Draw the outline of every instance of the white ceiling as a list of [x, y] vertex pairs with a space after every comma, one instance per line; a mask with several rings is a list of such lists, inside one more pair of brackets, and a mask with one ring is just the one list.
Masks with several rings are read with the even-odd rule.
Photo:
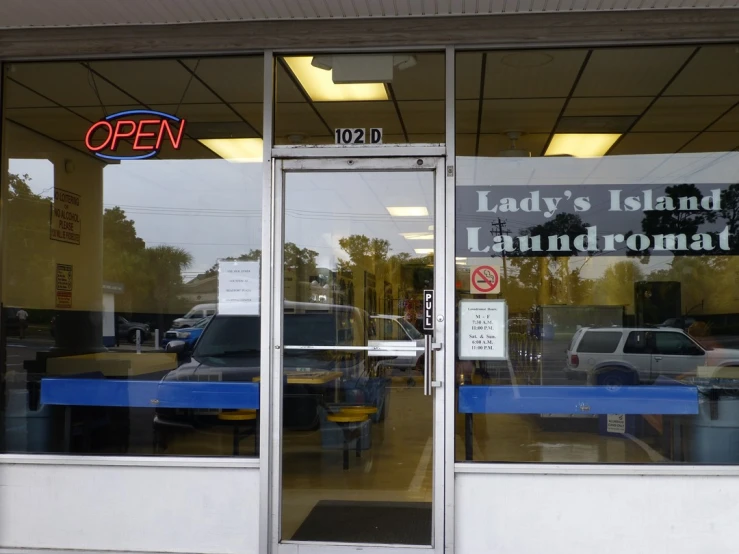
[[61, 27], [166, 24], [261, 20], [283, 20], [347, 18], [427, 16], [588, 11], [710, 8], [739, 8], [739, 0], [207, 0], [70, 0], [1, 0], [0, 5], [0, 29], [43, 27]]

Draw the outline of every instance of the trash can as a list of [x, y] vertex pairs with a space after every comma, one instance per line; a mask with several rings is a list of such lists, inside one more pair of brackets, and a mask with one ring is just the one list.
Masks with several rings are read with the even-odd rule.
[[701, 464], [739, 464], [739, 379], [715, 379], [695, 379], [689, 382], [698, 388], [698, 414], [685, 419], [684, 437], [686, 462]]

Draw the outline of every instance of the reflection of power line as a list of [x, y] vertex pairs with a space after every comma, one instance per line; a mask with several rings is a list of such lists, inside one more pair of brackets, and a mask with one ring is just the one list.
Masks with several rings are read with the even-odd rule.
[[[492, 225], [493, 228], [498, 227], [498, 236], [501, 236], [510, 234], [509, 230], [504, 228], [504, 222], [499, 218], [497, 218], [497, 222], [493, 222]], [[501, 251], [501, 255], [503, 266], [503, 282], [507, 284], [507, 273], [506, 252], [505, 248]]]

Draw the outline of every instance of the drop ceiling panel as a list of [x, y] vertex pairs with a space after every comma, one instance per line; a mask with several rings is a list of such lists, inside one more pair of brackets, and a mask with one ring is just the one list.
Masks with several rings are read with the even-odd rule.
[[719, 46], [703, 46], [695, 56], [667, 90], [664, 95], [739, 95], [739, 50], [736, 45], [723, 45]]
[[399, 109], [409, 134], [433, 134], [438, 133], [443, 134], [445, 130], [445, 105], [444, 101], [417, 101], [413, 102], [398, 102]]
[[564, 103], [564, 99], [549, 99], [503, 100], [490, 100], [486, 99], [483, 103], [481, 131], [485, 133], [503, 133], [509, 131], [518, 131], [530, 133], [551, 132]]
[[574, 96], [653, 96], [660, 92], [691, 54], [693, 48], [653, 48], [612, 49], [600, 49], [593, 52], [575, 90]]
[[319, 118], [307, 103], [281, 103], [276, 105], [275, 122], [275, 138], [280, 137], [284, 138], [291, 134], [304, 134], [312, 137], [325, 135], [332, 139], [332, 134], [323, 124]]
[[395, 69], [392, 85], [397, 100], [443, 100], [445, 96], [445, 62], [443, 54], [414, 54], [418, 65], [404, 70]]
[[616, 116], [639, 115], [645, 110], [653, 99], [652, 97], [604, 97], [600, 98], [572, 98], [568, 104], [564, 114], [566, 116]]
[[702, 131], [725, 112], [735, 105], [739, 97], [725, 96], [715, 97], [667, 97], [659, 98], [636, 125], [633, 131], [640, 132], [656, 131], [660, 132], [673, 131]]
[[[511, 149], [511, 141], [505, 135], [492, 134], [481, 134], [480, 141], [479, 156], [489, 156], [494, 157], [499, 155], [501, 151]], [[530, 152], [534, 156], [539, 156], [545, 145], [548, 138], [548, 134], [530, 134], [520, 137], [517, 141], [516, 148]]]
[[218, 103], [212, 103], [210, 104], [153, 104], [149, 106], [153, 109], [178, 116], [193, 122], [217, 122], [240, 121], [242, 120], [224, 104]]
[[612, 150], [609, 154], [614, 155], [657, 154], [672, 153], [677, 151], [694, 137], [697, 133], [630, 133], [624, 137]]
[[55, 104], [14, 81], [11, 77], [5, 81], [4, 92], [4, 99], [5, 105], [9, 108], [44, 107], [53, 107]]
[[194, 103], [209, 103], [218, 102], [217, 97], [206, 88], [201, 82], [196, 79], [176, 60], [121, 60], [119, 61], [94, 62], [90, 64], [91, 69], [97, 72], [130, 95], [145, 104], [177, 104], [181, 102]]
[[710, 127], [709, 131], [739, 131], [739, 106], [735, 106], [735, 107], [714, 124]]
[[488, 52], [484, 94], [485, 98], [530, 98], [567, 97], [586, 56], [585, 50], [558, 50], [549, 51]]
[[331, 129], [337, 128], [378, 127], [383, 128], [383, 132], [389, 134], [402, 134], [402, 129], [393, 103], [389, 101], [379, 102], [323, 102], [314, 104]]
[[45, 108], [43, 109], [20, 109], [8, 110], [7, 117], [13, 121], [57, 140], [76, 140], [84, 137], [90, 125], [89, 121], [63, 108]]
[[700, 134], [696, 137], [686, 146], [680, 152], [723, 152], [732, 151], [739, 147], [739, 132], [708, 132]]
[[456, 66], [456, 76], [455, 80], [456, 96], [457, 99], [468, 99], [479, 98], [482, 67], [483, 53], [473, 52], [471, 53], [461, 53], [457, 54], [455, 62]]
[[456, 107], [455, 109], [456, 129], [456, 133], [476, 133], [478, 124], [479, 104], [479, 100], [459, 100], [455, 103]]
[[263, 95], [263, 70], [264, 60], [260, 55], [255, 57], [207, 58], [198, 60], [196, 74], [202, 79], [220, 96], [227, 102], [261, 102]]
[[[101, 79], [92, 75], [84, 65], [77, 63], [33, 63], [31, 64], [15, 64], [11, 67], [10, 74], [11, 78], [59, 104], [70, 107], [77, 106], [96, 106], [100, 105], [96, 90], [105, 105], [133, 105], [134, 101], [131, 97], [112, 86]], [[89, 85], [80, 87], [80, 83], [86, 83]]]
[[298, 87], [292, 79], [281, 62], [277, 62], [275, 68], [276, 79], [275, 84], [275, 93], [277, 103], [286, 102], [305, 102], [305, 98]]
[[170, 24], [261, 20], [334, 19], [365, 17], [381, 18], [388, 17], [427, 17], [457, 15], [462, 16], [497, 13], [520, 13], [617, 10], [621, 9], [638, 10], [674, 8], [730, 8], [739, 6], [739, 0], [451, 0], [210, 0], [206, 2], [195, 0], [92, 0], [61, 1], [57, 0], [3, 0], [0, 4], [0, 28], [58, 27], [81, 26]]

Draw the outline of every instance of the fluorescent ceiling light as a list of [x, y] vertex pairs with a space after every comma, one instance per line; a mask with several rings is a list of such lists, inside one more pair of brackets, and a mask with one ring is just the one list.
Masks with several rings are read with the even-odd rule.
[[417, 207], [404, 207], [388, 207], [386, 208], [390, 215], [396, 217], [421, 217], [429, 215], [427, 208], [423, 206]]
[[425, 232], [409, 232], [407, 233], [401, 233], [402, 236], [408, 240], [434, 240], [434, 234]]
[[222, 158], [234, 163], [261, 162], [263, 159], [263, 140], [260, 138], [233, 138], [229, 139], [199, 139], [200, 142], [215, 153]]
[[433, 248], [416, 248], [418, 249], [414, 249], [415, 253], [421, 255], [426, 255], [433, 254], [434, 250]]
[[604, 156], [611, 147], [622, 134], [595, 134], [586, 133], [582, 134], [555, 134], [544, 156], [568, 155], [576, 157], [597, 157]]
[[308, 56], [302, 57], [288, 57], [284, 58], [290, 69], [313, 101], [358, 101], [389, 100], [384, 83], [334, 84], [332, 76], [332, 70], [324, 70], [312, 65], [312, 57]]
[[455, 259], [455, 263], [458, 265], [466, 265], [467, 261], [467, 258], [465, 257], [456, 257]]

